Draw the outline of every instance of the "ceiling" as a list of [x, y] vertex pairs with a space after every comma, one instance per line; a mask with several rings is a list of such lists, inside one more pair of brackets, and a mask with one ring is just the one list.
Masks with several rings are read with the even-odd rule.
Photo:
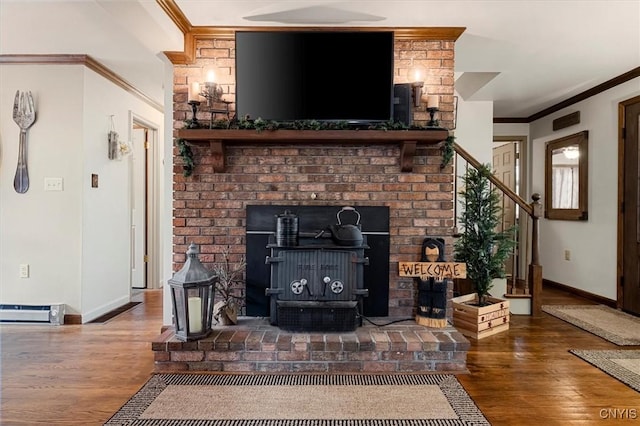
[[[407, 1], [403, 0], [339, 1], [288, 0], [284, 1], [134, 0], [0, 0], [0, 11], [4, 14], [36, 4], [28, 10], [30, 21], [48, 25], [52, 20], [48, 5], [75, 11], [82, 7], [93, 14], [98, 8], [101, 20], [110, 19], [127, 31], [142, 45], [158, 54], [164, 51], [182, 50], [182, 33], [158, 3], [177, 6], [191, 26], [217, 27], [224, 26], [308, 26], [389, 27], [466, 27], [455, 45], [456, 90], [465, 101], [492, 101], [494, 106], [494, 117], [526, 118], [616, 77], [640, 67], [640, 0], [526, 0]], [[75, 36], [73, 50], [91, 54], [97, 47], [96, 38], [82, 37]], [[65, 31], [50, 32], [39, 43], [55, 44]], [[0, 40], [4, 51], [12, 41]], [[32, 25], [31, 31], [42, 30]]]

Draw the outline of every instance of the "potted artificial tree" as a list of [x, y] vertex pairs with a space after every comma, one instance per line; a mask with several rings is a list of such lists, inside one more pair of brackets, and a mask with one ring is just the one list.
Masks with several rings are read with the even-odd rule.
[[236, 294], [243, 280], [244, 270], [246, 266], [246, 262], [244, 257], [237, 263], [230, 262], [229, 247], [226, 247], [222, 253], [222, 262], [214, 264], [213, 271], [218, 278], [215, 284], [216, 291], [220, 299], [214, 304], [213, 311], [213, 316], [219, 325], [230, 325], [237, 324], [238, 313], [241, 296]]
[[465, 207], [459, 217], [459, 222], [465, 230], [454, 244], [454, 256], [456, 261], [466, 263], [467, 278], [473, 283], [476, 293], [452, 299], [454, 326], [467, 336], [479, 339], [508, 329], [509, 315], [509, 301], [491, 296], [489, 292], [494, 278], [505, 278], [505, 263], [512, 253], [516, 243], [514, 237], [515, 228], [502, 231], [496, 229], [501, 221], [502, 210], [500, 204], [500, 196], [491, 185], [489, 178], [491, 171], [489, 165], [482, 165], [478, 169], [470, 167], [462, 179], [464, 189], [459, 194]]

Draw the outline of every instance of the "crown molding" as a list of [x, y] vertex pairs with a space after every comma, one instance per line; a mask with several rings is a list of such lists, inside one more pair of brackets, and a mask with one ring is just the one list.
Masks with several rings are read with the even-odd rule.
[[157, 3], [174, 23], [183, 34], [187, 34], [191, 31], [193, 27], [182, 11], [175, 2], [174, 0], [156, 0]]
[[640, 66], [585, 91], [579, 94], [569, 98], [528, 117], [494, 117], [493, 124], [518, 123], [530, 123], [563, 109], [574, 104], [582, 101], [640, 76]]
[[372, 27], [263, 27], [257, 26], [235, 27], [190, 27], [190, 31], [184, 33], [184, 52], [168, 51], [163, 52], [174, 65], [186, 65], [194, 63], [196, 59], [196, 45], [199, 40], [219, 39], [226, 40], [234, 40], [236, 31], [256, 31], [268, 29], [270, 31], [294, 31], [298, 30], [311, 31], [393, 31], [395, 40], [413, 40], [430, 41], [435, 40], [455, 42], [464, 31], [466, 27], [446, 27], [412, 28]]
[[528, 117], [494, 117], [493, 119], [493, 123], [496, 124], [512, 124], [525, 123], [529, 123], [529, 121]]
[[148, 96], [117, 74], [90, 56], [83, 54], [4, 54], [0, 56], [0, 64], [4, 64], [23, 65], [27, 64], [36, 65], [81, 65], [85, 66], [143, 101], [160, 112], [164, 112], [164, 106]]
[[528, 117], [529, 121], [530, 122], [534, 121], [558, 111], [576, 103], [603, 92], [630, 80], [640, 76], [640, 67], [637, 67], [627, 72], [598, 85], [579, 94], [569, 98], [551, 107], [545, 109]]

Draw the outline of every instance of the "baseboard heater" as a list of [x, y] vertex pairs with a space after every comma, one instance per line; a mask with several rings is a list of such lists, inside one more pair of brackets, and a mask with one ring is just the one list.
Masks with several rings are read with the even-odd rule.
[[65, 304], [39, 305], [20, 305], [0, 304], [0, 323], [47, 323], [55, 325], [60, 325], [64, 324]]

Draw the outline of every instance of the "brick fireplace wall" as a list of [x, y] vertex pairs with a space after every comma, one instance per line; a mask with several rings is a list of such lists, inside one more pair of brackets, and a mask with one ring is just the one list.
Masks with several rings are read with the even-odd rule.
[[[422, 242], [426, 236], [444, 237], [447, 245], [447, 260], [451, 259], [451, 232], [454, 224], [453, 195], [454, 188], [452, 165], [441, 169], [441, 152], [439, 146], [418, 146], [412, 172], [400, 172], [400, 147], [392, 145], [340, 144], [321, 145], [289, 143], [285, 145], [230, 145], [226, 147], [226, 167], [224, 172], [213, 172], [213, 158], [208, 144], [192, 144], [196, 168], [190, 177], [182, 176], [182, 160], [174, 149], [173, 252], [174, 270], [178, 270], [184, 262], [188, 244], [193, 242], [199, 245], [203, 264], [208, 267], [221, 260], [222, 252], [229, 245], [232, 261], [238, 261], [245, 253], [245, 224], [246, 206], [250, 204], [388, 206], [390, 211], [390, 241], [389, 316], [399, 317], [415, 315], [416, 285], [413, 279], [398, 277], [398, 261], [419, 261]], [[422, 65], [427, 71], [425, 89], [440, 96], [440, 125], [450, 129], [453, 123], [454, 41], [399, 40], [395, 44], [396, 83], [409, 83], [408, 72], [412, 65]], [[188, 83], [198, 81], [203, 67], [214, 65], [228, 99], [232, 101], [235, 92], [234, 77], [234, 41], [227, 39], [207, 39], [197, 41], [195, 64], [174, 66], [174, 129], [180, 129], [191, 115], [187, 101]], [[425, 124], [428, 115], [423, 104], [414, 110], [414, 124]], [[210, 115], [203, 111], [197, 118], [208, 121]]]

